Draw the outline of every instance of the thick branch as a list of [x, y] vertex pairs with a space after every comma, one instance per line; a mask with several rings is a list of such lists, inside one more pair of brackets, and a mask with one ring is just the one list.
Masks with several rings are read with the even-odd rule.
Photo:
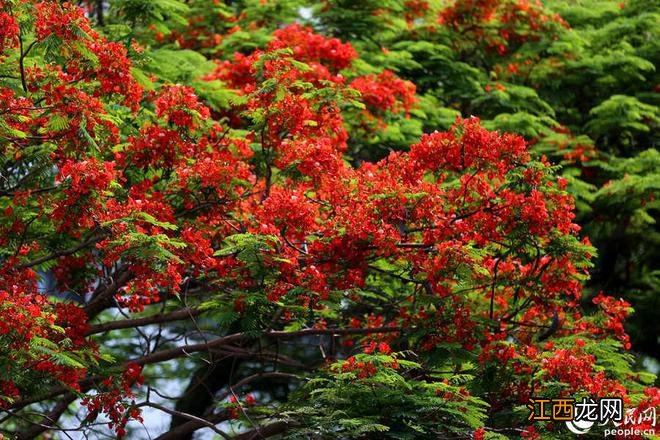
[[194, 415], [171, 409], [161, 405], [155, 403], [149, 402], [145, 402], [137, 406], [146, 406], [154, 408], [167, 413], [171, 415], [183, 418], [201, 425], [200, 427], [206, 427], [211, 429], [222, 437], [227, 439], [231, 438], [227, 434], [222, 431], [215, 426], [219, 422], [214, 419], [213, 421], [198, 417]]
[[160, 314], [147, 317], [109, 322], [90, 326], [90, 327], [86, 334], [89, 335], [106, 332], [114, 330], [131, 328], [154, 324], [183, 320], [195, 317], [201, 314], [200, 309], [189, 308], [185, 308], [177, 311], [165, 314]]
[[[181, 346], [174, 348], [155, 352], [141, 358], [136, 359], [130, 362], [140, 365], [144, 365], [162, 362], [193, 353], [229, 345], [249, 338], [242, 333], [237, 333], [206, 342]], [[383, 333], [394, 333], [402, 331], [401, 327], [377, 327], [375, 328], [324, 329], [311, 328], [292, 332], [280, 331], [273, 331], [265, 333], [261, 336], [268, 338], [283, 339], [293, 339], [306, 336], [317, 335], [337, 335], [360, 334]]]
[[396, 333], [402, 331], [402, 327], [390, 326], [385, 327], [361, 328], [328, 329], [323, 329], [311, 328], [292, 332], [280, 331], [272, 331], [264, 334], [265, 337], [283, 339], [294, 339], [300, 337], [312, 335], [346, 335], [355, 334], [388, 333]]
[[[169, 431], [159, 436], [157, 440], [179, 440], [184, 438], [188, 438], [196, 431], [206, 427], [206, 423], [197, 422], [190, 419], [184, 423], [173, 425]], [[216, 401], [222, 401], [232, 393], [232, 391], [252, 382], [264, 379], [276, 378], [291, 379], [299, 379], [298, 375], [280, 372], [267, 372], [263, 373], [256, 373], [241, 380], [233, 385], [229, 386], [229, 390], [216, 396]], [[229, 414], [225, 411], [213, 414], [209, 416], [205, 416], [203, 420], [213, 423], [218, 423], [227, 419]]]
[[208, 427], [208, 424], [216, 424], [229, 419], [229, 414], [225, 411], [213, 414], [203, 419], [205, 422], [195, 420], [191, 420], [175, 427], [164, 433], [154, 440], [179, 440], [196, 431], [203, 428]]
[[69, 406], [76, 398], [74, 395], [68, 395], [58, 402], [49, 413], [43, 416], [40, 422], [32, 423], [29, 428], [16, 434], [15, 438], [18, 440], [30, 440], [35, 438], [46, 431], [53, 429], [57, 429], [56, 425], [59, 419]]
[[[180, 346], [175, 348], [158, 351], [137, 359], [127, 361], [125, 365], [134, 364], [145, 365], [163, 362], [194, 353], [230, 345], [252, 338], [242, 333], [236, 333], [207, 342]], [[371, 328], [325, 329], [306, 329], [293, 332], [279, 331], [266, 332], [262, 337], [281, 339], [293, 339], [306, 336], [319, 335], [339, 335], [385, 333], [394, 333], [402, 331], [402, 327], [377, 327]], [[18, 409], [33, 403], [50, 399], [69, 392], [68, 388], [58, 387], [36, 398], [20, 400], [11, 405], [11, 409]], [[100, 379], [98, 377], [82, 379], [79, 383], [82, 393], [94, 387], [94, 383]]]
[[92, 296], [92, 300], [85, 306], [84, 311], [90, 319], [97, 315], [113, 304], [114, 296], [121, 287], [123, 286], [131, 279], [132, 275], [128, 269], [124, 268], [116, 273], [109, 284], [105, 285], [99, 285]]
[[71, 248], [59, 251], [54, 252], [50, 254], [25, 263], [19, 265], [18, 268], [27, 268], [35, 266], [56, 258], [63, 256], [71, 255], [87, 247], [100, 241], [105, 238], [108, 234], [95, 234], [86, 240]]

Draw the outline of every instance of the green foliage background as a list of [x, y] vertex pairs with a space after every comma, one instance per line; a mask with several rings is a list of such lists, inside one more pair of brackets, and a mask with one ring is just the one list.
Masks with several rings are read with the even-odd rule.
[[[552, 23], [534, 38], [507, 44], [504, 52], [491, 51], [473, 31], [439, 24], [436, 16], [453, 1], [431, 0], [426, 15], [405, 19], [408, 2], [401, 0], [327, 0], [321, 3], [303, 0], [235, 0], [215, 3], [209, 0], [110, 0], [102, 17], [92, 15], [100, 33], [131, 48], [134, 75], [146, 90], [156, 90], [161, 84], [180, 83], [191, 86], [219, 118], [243, 98], [220, 81], [205, 79], [221, 60], [232, 60], [234, 52], [248, 53], [269, 43], [273, 30], [297, 21], [324, 35], [350, 42], [360, 55], [349, 72], [354, 75], [377, 74], [388, 68], [417, 86], [418, 104], [407, 114], [389, 114], [381, 131], [364, 130], [349, 116], [360, 109], [348, 106], [344, 110], [350, 134], [348, 160], [355, 164], [382, 159], [391, 151], [405, 150], [425, 132], [448, 129], [458, 117], [478, 116], [487, 128], [523, 134], [537, 159], [545, 156], [560, 170], [576, 200], [577, 220], [596, 251], [583, 301], [586, 308], [593, 307], [591, 299], [601, 291], [627, 299], [636, 310], [627, 324], [636, 357], [622, 353], [620, 345], [588, 342], [584, 351], [598, 355], [598, 368], [625, 382], [630, 370], [639, 370], [642, 359], [659, 359], [660, 233], [657, 222], [660, 200], [659, 108], [660, 3], [646, 0], [544, 0], [544, 14], [559, 14], [567, 24]], [[487, 395], [501, 373], [477, 377], [474, 357], [448, 343], [437, 351], [437, 365], [445, 366], [442, 355], [459, 360], [460, 369], [435, 373], [427, 380], [407, 380], [388, 365], [396, 360], [407, 373], [420, 367], [415, 362], [380, 353], [357, 355], [358, 360], [373, 364], [378, 372], [366, 381], [355, 381], [355, 372], [341, 370], [344, 360], [334, 364], [339, 374], [317, 376], [290, 395], [287, 387], [270, 384], [268, 396], [292, 403], [278, 416], [301, 424], [289, 438], [329, 437], [376, 438], [388, 429], [390, 438], [421, 438], [449, 419], [448, 428], [471, 432], [483, 425], [487, 403], [477, 397], [457, 401], [438, 397], [438, 382], [450, 395], [460, 395], [462, 386], [469, 381], [478, 392], [473, 395]], [[200, 304], [209, 319], [201, 323], [233, 332], [237, 327], [255, 338], [269, 326], [262, 320], [277, 306], [266, 300], [261, 292], [239, 292], [244, 303], [254, 312], [240, 317], [226, 299], [210, 299]], [[268, 237], [240, 233], [227, 239], [217, 254], [235, 253], [254, 276], [266, 280], [275, 276], [260, 264], [258, 253], [273, 250]], [[176, 257], [164, 248], [177, 248], [181, 243], [167, 237], [130, 232], [131, 256], [167, 260]], [[377, 276], [369, 282], [381, 288], [363, 295], [389, 313], [403, 293], [399, 281]], [[182, 377], [186, 363], [159, 365], [146, 373], [152, 381]], [[129, 332], [120, 332], [108, 351], [117, 357], [138, 354]], [[34, 174], [36, 181], [48, 173], [48, 145], [25, 152], [31, 156], [30, 169], [45, 169]], [[499, 34], [498, 22], [474, 23], [484, 34]], [[285, 348], [302, 356], [317, 348], [311, 344]], [[128, 120], [126, 108], [109, 108], [110, 117]], [[556, 339], [557, 348], [574, 347], [574, 337]], [[34, 351], [51, 352], [48, 341], [35, 341]], [[519, 407], [502, 419], [520, 419], [527, 409]], [[67, 120], [52, 118], [49, 128], [64, 129]], [[522, 32], [532, 35], [523, 12], [518, 23]], [[205, 31], [186, 41], [192, 23]], [[393, 423], [390, 427], [378, 423], [382, 413]], [[298, 331], [304, 324], [296, 321], [285, 331]], [[0, 131], [19, 137], [9, 126], [0, 126]], [[651, 375], [640, 374], [640, 382], [652, 382]], [[127, 134], [137, 130], [127, 123], [122, 128]], [[77, 358], [62, 358], [62, 363], [78, 363]], [[95, 143], [82, 126], [80, 135]], [[504, 437], [491, 430], [488, 438]], [[44, 43], [45, 58], [49, 57], [49, 45]], [[140, 218], [147, 223], [158, 222], [153, 218]], [[308, 92], [331, 93], [328, 88]], [[35, 207], [24, 207], [26, 217]], [[305, 309], [290, 307], [304, 316]], [[250, 374], [252, 365], [240, 367]], [[264, 122], [253, 117], [254, 126]]]

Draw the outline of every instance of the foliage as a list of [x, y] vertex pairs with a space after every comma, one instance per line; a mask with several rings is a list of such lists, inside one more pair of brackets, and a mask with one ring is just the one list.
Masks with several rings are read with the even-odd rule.
[[0, 5], [0, 304], [0, 409], [9, 413], [0, 423], [3, 434], [31, 439], [66, 429], [87, 434], [139, 437], [149, 410], [168, 413], [172, 423], [159, 439], [188, 438], [204, 427], [234, 438], [561, 438], [563, 426], [527, 421], [529, 397], [622, 397], [627, 405], [642, 408], [660, 405], [653, 375], [639, 370], [632, 349], [657, 356], [658, 230], [657, 73], [658, 7], [647, 2], [490, 0], [410, 1], [115, 0], [72, 4], [58, 1], [3, 0]]

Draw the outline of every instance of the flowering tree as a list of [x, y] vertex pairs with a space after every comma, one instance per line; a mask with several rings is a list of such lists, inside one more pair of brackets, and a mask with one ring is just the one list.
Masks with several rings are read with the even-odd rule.
[[[107, 17], [102, 2], [85, 8], [55, 1], [4, 0], [0, 5], [0, 145], [0, 339], [5, 349], [0, 360], [0, 424], [3, 434], [29, 440], [45, 433], [78, 431], [89, 436], [184, 439], [205, 428], [225, 438], [458, 438], [562, 436], [557, 424], [529, 424], [525, 405], [530, 397], [615, 396], [638, 408], [657, 406], [660, 398], [651, 375], [634, 371], [623, 321], [631, 311], [629, 303], [600, 293], [587, 311], [580, 304], [595, 248], [579, 232], [568, 182], [545, 157], [531, 150], [522, 136], [487, 130], [479, 120], [440, 112], [427, 121], [454, 120], [446, 130], [421, 134], [429, 96], [417, 94], [417, 78], [368, 55], [366, 45], [349, 43], [365, 25], [386, 36], [397, 28], [387, 15], [406, 11], [401, 29], [408, 29], [432, 10], [423, 2], [365, 2], [365, 10], [348, 20], [345, 5], [329, 2], [318, 13], [318, 30], [293, 22], [304, 2], [294, 2], [113, 2]], [[479, 2], [463, 2], [442, 10], [438, 22], [453, 32], [474, 34], [485, 46], [457, 48], [459, 54], [483, 49], [502, 55], [501, 39], [520, 45], [566, 23], [535, 8], [531, 22], [517, 23], [518, 5], [489, 10]], [[145, 413], [171, 417], [168, 429], [155, 428]], [[468, 20], [464, 8], [486, 8]], [[496, 14], [502, 26], [490, 30], [490, 14]]]
[[[449, 128], [457, 114], [480, 116], [484, 127], [523, 134], [536, 155], [544, 154], [562, 166], [561, 175], [568, 180], [567, 190], [576, 198], [577, 219], [598, 250], [591, 279], [586, 282], [587, 297], [594, 298], [602, 290], [617, 292], [633, 304], [637, 311], [628, 326], [637, 349], [657, 358], [660, 354], [657, 338], [658, 322], [651, 310], [657, 309], [658, 271], [657, 199], [658, 163], [657, 49], [659, 8], [646, 2], [633, 0], [623, 2], [590, 0], [580, 2], [517, 0], [386, 2], [365, 2], [370, 6], [354, 11], [349, 3], [338, 0], [316, 10], [320, 28], [350, 40], [364, 58], [373, 64], [396, 71], [398, 75], [417, 84], [419, 117], [425, 131]], [[373, 31], [355, 31], [364, 27]]]

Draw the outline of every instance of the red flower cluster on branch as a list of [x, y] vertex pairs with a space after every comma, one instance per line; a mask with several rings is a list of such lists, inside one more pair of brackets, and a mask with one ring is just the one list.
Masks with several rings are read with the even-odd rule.
[[517, 45], [530, 41], [537, 41], [542, 37], [552, 33], [556, 26], [567, 26], [566, 22], [557, 14], [550, 15], [545, 12], [540, 1], [536, 0], [460, 0], [442, 10], [438, 17], [438, 23], [449, 27], [460, 34], [476, 41], [484, 41], [487, 48], [503, 56], [509, 52], [511, 46]]

